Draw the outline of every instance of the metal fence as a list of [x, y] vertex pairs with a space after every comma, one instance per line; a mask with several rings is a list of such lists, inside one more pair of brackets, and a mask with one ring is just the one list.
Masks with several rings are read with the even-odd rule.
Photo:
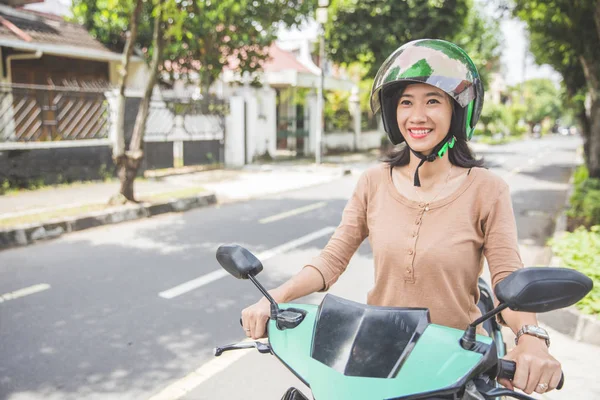
[[225, 116], [228, 112], [227, 103], [223, 100], [215, 98], [207, 98], [200, 100], [173, 98], [164, 98], [160, 100], [152, 101], [149, 109], [146, 127], [145, 140], [150, 141], [176, 138], [180, 140], [223, 140], [225, 131]]
[[0, 85], [0, 142], [34, 142], [65, 141], [107, 138], [109, 133], [109, 105], [103, 90], [72, 87], [52, 87], [33, 85]]

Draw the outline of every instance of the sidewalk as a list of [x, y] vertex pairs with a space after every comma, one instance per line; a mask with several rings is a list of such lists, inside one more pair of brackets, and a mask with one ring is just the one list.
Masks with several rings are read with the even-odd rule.
[[213, 204], [250, 199], [328, 182], [350, 172], [353, 165], [373, 162], [377, 157], [372, 153], [358, 153], [340, 156], [325, 157], [321, 166], [306, 162], [296, 163], [292, 161], [250, 165], [240, 169], [222, 169], [182, 174], [174, 174], [158, 178], [136, 180], [135, 185], [136, 198], [140, 201], [140, 205], [108, 206], [109, 199], [119, 192], [120, 183], [116, 181], [79, 183], [58, 187], [52, 187], [0, 196], [0, 250], [9, 247], [34, 243], [38, 240], [51, 238], [70, 232], [97, 226], [153, 216], [167, 212], [181, 211]]

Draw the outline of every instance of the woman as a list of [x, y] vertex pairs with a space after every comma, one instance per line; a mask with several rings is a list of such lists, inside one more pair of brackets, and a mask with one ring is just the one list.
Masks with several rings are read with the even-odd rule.
[[[371, 106], [374, 113], [381, 111], [384, 127], [392, 144], [406, 144], [382, 164], [368, 170], [360, 178], [354, 193], [344, 210], [341, 223], [321, 254], [292, 279], [270, 292], [277, 302], [288, 302], [314, 292], [327, 290], [341, 275], [361, 242], [368, 237], [373, 251], [375, 267], [375, 285], [368, 295], [367, 303], [381, 306], [428, 307], [433, 323], [463, 329], [481, 315], [477, 305], [479, 294], [477, 282], [483, 268], [483, 257], [487, 258], [493, 286], [522, 265], [518, 248], [516, 227], [508, 185], [500, 178], [480, 166], [481, 162], [475, 159], [467, 144], [472, 135], [483, 105], [483, 88], [476, 67], [464, 51], [452, 43], [428, 39], [410, 42], [397, 50], [383, 63], [375, 79], [371, 94]], [[535, 315], [506, 309], [499, 316], [500, 323], [510, 326], [517, 336], [517, 346], [505, 357], [518, 363], [514, 380], [500, 382], [510, 388], [516, 387], [530, 394], [534, 391], [541, 393], [554, 389], [559, 383], [561, 366], [548, 352], [549, 339], [545, 331], [540, 332]], [[264, 337], [270, 304], [264, 298], [242, 311], [242, 320], [247, 336], [254, 338]]]

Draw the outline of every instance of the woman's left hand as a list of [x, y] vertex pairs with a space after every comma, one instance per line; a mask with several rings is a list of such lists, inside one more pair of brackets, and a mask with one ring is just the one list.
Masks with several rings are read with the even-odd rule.
[[512, 382], [505, 379], [499, 380], [499, 383], [512, 390], [516, 387], [531, 395], [534, 391], [541, 394], [557, 388], [562, 372], [561, 365], [555, 358], [550, 355], [544, 340], [530, 335], [522, 335], [519, 340], [518, 345], [503, 358], [516, 362], [516, 369], [514, 378]]

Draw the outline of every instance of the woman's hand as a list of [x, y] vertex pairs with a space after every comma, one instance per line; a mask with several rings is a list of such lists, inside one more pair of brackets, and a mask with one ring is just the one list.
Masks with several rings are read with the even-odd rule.
[[553, 357], [549, 353], [544, 340], [530, 335], [522, 335], [519, 340], [518, 345], [503, 358], [516, 362], [516, 369], [514, 378], [512, 382], [504, 379], [499, 380], [499, 383], [512, 390], [515, 387], [522, 390], [528, 394], [532, 394], [534, 391], [541, 394], [557, 388], [562, 372], [560, 363]]
[[270, 316], [270, 304], [268, 300], [263, 297], [256, 303], [246, 308], [242, 312], [242, 324], [246, 336], [255, 339], [266, 337], [266, 325]]

